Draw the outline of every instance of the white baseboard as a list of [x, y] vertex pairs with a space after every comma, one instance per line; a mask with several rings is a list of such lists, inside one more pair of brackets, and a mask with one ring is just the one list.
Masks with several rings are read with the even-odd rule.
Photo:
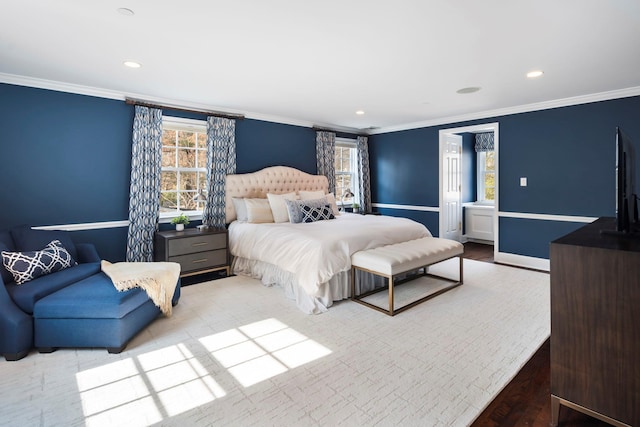
[[463, 235], [462, 238], [465, 241], [461, 241], [461, 243], [469, 242], [474, 243], [489, 245], [494, 245], [494, 241], [492, 240], [487, 240], [474, 238]]
[[514, 266], [527, 268], [544, 271], [550, 271], [550, 260], [546, 259], [533, 257], [514, 254], [501, 252], [499, 252], [495, 255], [494, 260], [495, 262]]

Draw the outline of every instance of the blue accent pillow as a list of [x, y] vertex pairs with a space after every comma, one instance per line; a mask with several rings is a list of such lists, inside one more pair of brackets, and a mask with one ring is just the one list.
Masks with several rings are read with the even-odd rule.
[[335, 219], [331, 206], [327, 204], [325, 206], [317, 208], [305, 205], [301, 205], [301, 209], [303, 216], [303, 222], [307, 223], [325, 220]]
[[59, 240], [52, 241], [40, 251], [18, 252], [2, 251], [2, 261], [4, 266], [13, 276], [15, 283], [19, 285], [44, 275], [59, 271], [77, 264], [68, 251], [67, 251]]
[[328, 204], [327, 198], [319, 198], [321, 199], [299, 200], [285, 200], [291, 224], [292, 223], [299, 223], [303, 222], [303, 214], [301, 208], [302, 206], [306, 206], [314, 208], [319, 208], [323, 207]]

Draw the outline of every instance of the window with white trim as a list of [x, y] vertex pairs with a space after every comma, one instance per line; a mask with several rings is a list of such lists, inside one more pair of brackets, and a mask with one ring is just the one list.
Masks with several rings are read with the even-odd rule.
[[495, 151], [482, 151], [477, 153], [477, 201], [490, 204], [494, 203], [495, 199]]
[[336, 138], [335, 153], [336, 192], [335, 196], [338, 204], [350, 205], [359, 202], [359, 188], [357, 168], [357, 145], [355, 140], [344, 138]]
[[170, 217], [180, 212], [190, 215], [202, 214], [207, 193], [206, 177], [207, 157], [207, 145], [206, 122], [197, 120], [163, 117], [162, 152], [161, 188], [160, 203], [160, 217]]

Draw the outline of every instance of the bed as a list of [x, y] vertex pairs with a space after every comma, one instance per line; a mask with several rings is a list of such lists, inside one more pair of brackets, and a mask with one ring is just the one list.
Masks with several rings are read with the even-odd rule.
[[432, 235], [424, 225], [408, 219], [387, 216], [344, 213], [337, 215], [335, 219], [304, 223], [277, 222], [257, 223], [237, 221], [234, 199], [264, 199], [269, 194], [316, 192], [327, 193], [328, 184], [325, 176], [311, 175], [290, 167], [276, 166], [252, 173], [228, 175], [226, 179], [226, 218], [229, 225], [229, 247], [233, 258], [232, 269], [234, 273], [257, 278], [265, 285], [282, 287], [287, 297], [295, 300], [298, 307], [305, 313], [314, 314], [325, 312], [335, 301], [350, 298], [351, 255], [355, 252]]

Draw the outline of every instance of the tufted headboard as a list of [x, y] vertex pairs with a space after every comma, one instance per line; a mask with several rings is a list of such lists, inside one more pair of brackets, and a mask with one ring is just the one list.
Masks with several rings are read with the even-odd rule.
[[267, 198], [267, 193], [278, 194], [301, 191], [316, 191], [321, 190], [328, 193], [328, 181], [326, 177], [322, 175], [311, 175], [291, 167], [281, 166], [275, 166], [262, 169], [256, 172], [244, 174], [232, 174], [226, 176], [225, 196], [226, 210], [226, 222], [229, 223], [236, 219], [236, 214], [232, 199], [233, 197], [248, 198]]

